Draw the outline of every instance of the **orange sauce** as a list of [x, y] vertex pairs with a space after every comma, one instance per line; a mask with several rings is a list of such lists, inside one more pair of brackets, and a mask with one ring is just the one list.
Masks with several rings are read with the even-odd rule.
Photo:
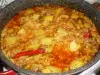
[[77, 55], [76, 56], [75, 52], [72, 52], [68, 50], [65, 50], [65, 47], [62, 45], [55, 45], [53, 49], [53, 58], [52, 65], [59, 68], [64, 69], [65, 68], [69, 68], [70, 64], [75, 58]]

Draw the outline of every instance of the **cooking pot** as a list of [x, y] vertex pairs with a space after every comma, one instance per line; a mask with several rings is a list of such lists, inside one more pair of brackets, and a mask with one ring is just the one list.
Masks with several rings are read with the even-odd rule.
[[[39, 6], [43, 5], [52, 4], [61, 5], [66, 7], [70, 7], [74, 9], [78, 10], [84, 13], [93, 21], [99, 33], [100, 33], [100, 14], [98, 10], [97, 10], [91, 5], [85, 1], [83, 0], [15, 0], [15, 1], [9, 4], [9, 5], [2, 9], [2, 11], [0, 13], [0, 33], [4, 27], [9, 21], [9, 20], [19, 12], [24, 9], [29, 8], [35, 6]], [[14, 69], [16, 72], [21, 73], [23, 73], [25, 75], [44, 75], [43, 73], [37, 72], [33, 72], [29, 70], [27, 70], [23, 68], [19, 67], [13, 63], [8, 59], [7, 58], [2, 51], [1, 49], [0, 51], [0, 59], [4, 62], [10, 67], [13, 69], [13, 70], [11, 70], [10, 69], [9, 75], [13, 75], [16, 73], [13, 71]], [[58, 73], [52, 73], [49, 75], [61, 75], [78, 74], [83, 71], [89, 68], [95, 64], [100, 58], [100, 50], [93, 59], [93, 60], [88, 63], [82, 67], [78, 68], [79, 69], [72, 70], [68, 72]], [[2, 73], [0, 75], [4, 75], [6, 74]], [[0, 36], [1, 38], [1, 34]]]

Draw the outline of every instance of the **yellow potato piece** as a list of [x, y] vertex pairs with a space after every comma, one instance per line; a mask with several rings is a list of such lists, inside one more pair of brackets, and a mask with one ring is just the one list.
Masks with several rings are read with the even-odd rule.
[[60, 14], [61, 12], [62, 14], [63, 8], [58, 8], [60, 9], [56, 9], [55, 12], [55, 17], [59, 16]]
[[14, 36], [10, 36], [6, 38], [6, 45], [10, 46], [11, 45], [15, 44], [17, 42], [18, 38], [19, 37]]
[[57, 33], [55, 39], [58, 41], [62, 40], [62, 37], [69, 35], [68, 34], [66, 30], [60, 27], [57, 31]]
[[61, 69], [51, 66], [47, 66], [46, 68], [41, 71], [44, 73], [60, 73], [61, 71]]
[[35, 36], [40, 36], [45, 34], [45, 31], [42, 29], [38, 29], [40, 30], [37, 30], [34, 32]]
[[37, 40], [33, 40], [35, 41], [33, 42], [26, 48], [31, 49], [35, 49], [35, 50], [39, 48], [40, 45]]
[[72, 62], [70, 66], [70, 69], [76, 69], [84, 65], [85, 63], [83, 60], [77, 59], [73, 61]]
[[52, 48], [52, 47], [48, 47], [47, 46], [46, 51], [50, 53], [50, 51], [51, 53], [53, 49]]
[[78, 51], [78, 50], [80, 47], [81, 46], [74, 41], [76, 40], [73, 40], [70, 44], [70, 51]]
[[25, 31], [22, 27], [18, 32], [18, 34], [23, 35], [25, 34]]
[[51, 45], [53, 41], [53, 38], [49, 37], [46, 37], [41, 40], [41, 44], [46, 45]]
[[34, 20], [34, 21], [39, 19], [40, 15], [38, 14], [34, 14], [29, 18], [33, 20]]
[[54, 20], [53, 19], [53, 16], [45, 16], [45, 20], [50, 21]]
[[31, 7], [29, 10], [28, 8], [25, 12], [25, 15], [29, 15], [34, 13], [35, 12]]
[[49, 25], [49, 23], [53, 20], [53, 16], [45, 16], [44, 18], [43, 25], [45, 26]]
[[64, 36], [68, 35], [67, 31], [63, 28], [60, 27], [57, 32], [59, 34], [57, 35]]

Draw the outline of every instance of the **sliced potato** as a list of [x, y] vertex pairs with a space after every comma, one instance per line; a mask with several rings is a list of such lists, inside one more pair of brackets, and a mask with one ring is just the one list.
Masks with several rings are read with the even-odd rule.
[[60, 27], [57, 32], [59, 36], [64, 36], [68, 35], [67, 31], [63, 28]]
[[73, 40], [70, 44], [70, 51], [77, 51], [80, 47], [81, 46], [74, 41], [76, 40]]
[[25, 15], [29, 15], [34, 13], [35, 12], [31, 7], [29, 10], [28, 8], [25, 12]]
[[6, 38], [6, 45], [10, 46], [11, 45], [15, 44], [18, 40], [18, 37], [14, 36], [10, 36]]
[[87, 23], [84, 23], [84, 27], [87, 28], [91, 28], [91, 24]]
[[63, 37], [68, 35], [67, 31], [64, 29], [60, 27], [59, 29], [58, 27], [57, 33], [55, 39], [55, 40], [60, 41], [61, 41]]
[[35, 21], [39, 19], [40, 15], [38, 14], [34, 14], [29, 18]]
[[70, 66], [70, 69], [76, 69], [84, 65], [86, 63], [84, 61], [80, 59], [77, 59], [73, 61], [72, 62]]
[[36, 35], [34, 36], [39, 36], [44, 35], [45, 31], [42, 29], [38, 29], [40, 30], [36, 30], [34, 34]]
[[53, 20], [53, 16], [45, 16], [44, 20], [48, 21], [52, 21]]
[[61, 12], [62, 14], [63, 8], [58, 8], [60, 9], [56, 9], [55, 12], [55, 17], [59, 16], [60, 14]]
[[49, 23], [53, 20], [53, 16], [45, 16], [44, 18], [43, 25], [45, 26], [49, 25]]
[[53, 38], [49, 37], [46, 37], [41, 40], [41, 44], [46, 45], [51, 45], [53, 41]]
[[44, 73], [60, 73], [61, 71], [61, 69], [59, 68], [53, 67], [55, 66], [47, 66], [46, 68], [41, 71]]
[[21, 28], [18, 32], [18, 34], [23, 35], [25, 34], [25, 32], [24, 28]]
[[50, 51], [51, 53], [53, 49], [52, 48], [52, 47], [48, 47], [47, 46], [46, 51], [50, 53]]
[[35, 49], [35, 50], [39, 48], [40, 45], [37, 40], [35, 40], [26, 48], [31, 49]]

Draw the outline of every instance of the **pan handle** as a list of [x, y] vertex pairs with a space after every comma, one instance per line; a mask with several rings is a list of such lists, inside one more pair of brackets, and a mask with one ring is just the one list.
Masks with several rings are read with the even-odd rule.
[[9, 71], [1, 72], [0, 71], [0, 75], [16, 75], [16, 72], [12, 70], [7, 70]]

